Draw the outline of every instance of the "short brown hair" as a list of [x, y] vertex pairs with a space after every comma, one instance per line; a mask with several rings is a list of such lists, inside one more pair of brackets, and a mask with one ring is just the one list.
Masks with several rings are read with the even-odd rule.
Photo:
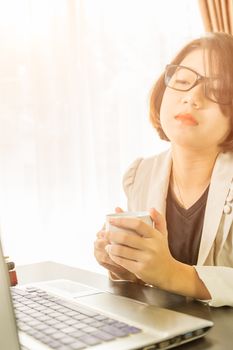
[[[223, 91], [228, 93], [231, 97], [232, 104], [226, 105], [219, 104], [221, 110], [224, 115], [230, 118], [231, 124], [231, 130], [225, 141], [219, 145], [223, 151], [233, 151], [233, 36], [222, 32], [218, 32], [216, 33], [208, 33], [202, 37], [191, 41], [180, 51], [172, 61], [171, 64], [179, 64], [188, 54], [196, 49], [201, 49], [206, 53], [210, 69], [210, 75], [213, 71], [214, 67], [217, 68], [219, 74], [222, 78], [223, 84]], [[169, 141], [169, 140], [162, 128], [160, 122], [160, 109], [162, 100], [166, 87], [164, 81], [164, 74], [163, 72], [152, 89], [150, 100], [150, 120], [152, 124], [157, 131], [161, 139]]]

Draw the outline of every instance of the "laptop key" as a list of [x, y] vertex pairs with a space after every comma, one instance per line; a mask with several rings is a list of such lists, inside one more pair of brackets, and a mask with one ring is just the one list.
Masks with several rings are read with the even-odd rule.
[[128, 326], [128, 324], [123, 322], [117, 321], [115, 321], [114, 324], [114, 326], [118, 328], [122, 328], [126, 326]]
[[77, 311], [68, 311], [67, 310], [66, 315], [72, 317], [77, 315]]
[[42, 338], [44, 338], [44, 334], [39, 331], [34, 330], [34, 332], [28, 332], [32, 337], [36, 338], [36, 339], [41, 341]]
[[40, 340], [42, 343], [47, 344], [51, 341], [51, 337], [45, 335], [43, 336], [39, 339], [37, 340]]
[[28, 311], [27, 310], [27, 314], [31, 316], [32, 317], [37, 319], [38, 317], [38, 320], [41, 315], [41, 313], [36, 311], [33, 309]]
[[62, 329], [62, 333], [63, 332], [67, 334], [75, 332], [77, 330], [73, 327], [66, 327]]
[[54, 326], [52, 326], [58, 330], [63, 330], [61, 329], [65, 328], [64, 323], [60, 322], [56, 324]]
[[87, 324], [90, 324], [96, 321], [92, 318], [86, 318], [81, 321]]
[[64, 336], [66, 335], [61, 332], [58, 332], [54, 333], [51, 335], [53, 339], [58, 340], [64, 337], [66, 337]]
[[65, 314], [67, 312], [67, 308], [60, 305], [58, 305], [59, 307], [58, 311]]
[[83, 331], [85, 331], [87, 333], [92, 333], [98, 330], [97, 328], [90, 326], [88, 326], [84, 328]]
[[37, 325], [34, 327], [38, 330], [44, 331], [42, 330], [47, 329], [47, 325], [46, 325], [42, 323]]
[[74, 338], [73, 338], [69, 336], [66, 336], [60, 339], [63, 344], [68, 345], [74, 343]]
[[56, 329], [51, 327], [47, 327], [44, 331], [43, 329], [43, 333], [47, 334], [45, 335], [50, 335], [55, 333], [58, 331]]
[[79, 330], [75, 330], [74, 332], [70, 333], [70, 337], [71, 336], [75, 338], [79, 338], [87, 333], [84, 332]]
[[95, 316], [95, 319], [99, 321], [102, 321], [107, 319], [107, 317], [103, 315], [98, 314], [100, 315]]
[[78, 339], [82, 342], [86, 344], [91, 346], [96, 345], [102, 342], [101, 341], [99, 338], [98, 338], [91, 335], [86, 335], [82, 336]]
[[55, 319], [50, 319], [52, 320], [49, 320], [45, 323], [51, 326], [54, 326], [60, 322]]
[[110, 341], [115, 339], [116, 337], [109, 333], [104, 332], [104, 331], [99, 330], [97, 331], [92, 333], [92, 335], [104, 341]]
[[116, 321], [110, 318], [108, 318], [103, 321], [105, 324], [109, 324], [110, 325], [115, 323]]
[[122, 328], [120, 329], [122, 329], [130, 333], [130, 334], [134, 334], [139, 333], [142, 331], [141, 329], [133, 326], [126, 326]]
[[81, 342], [78, 341], [76, 342], [72, 344], [71, 345], [71, 349], [69, 350], [73, 349], [71, 350], [81, 350], [86, 348], [86, 344], [85, 344]]
[[34, 337], [40, 333], [42, 337], [43, 335], [43, 333], [41, 333], [35, 329], [31, 328], [27, 330], [27, 333], [32, 336]]
[[30, 321], [29, 320], [28, 325], [31, 325], [29, 326], [34, 327], [40, 324], [41, 324], [41, 322], [37, 320], [34, 319]]
[[51, 317], [50, 317], [46, 315], [41, 314], [36, 318], [42, 322], [47, 322], [45, 321], [51, 320]]
[[78, 304], [73, 304], [69, 302], [61, 300], [59, 300], [58, 303], [59, 304], [63, 306], [65, 306], [72, 310], [78, 311], [78, 312], [87, 316], [94, 317], [98, 315], [97, 313], [91, 310], [84, 308], [86, 307], [81, 306]]
[[54, 304], [50, 306], [51, 308], [52, 309], [58, 311], [60, 311], [61, 307], [58, 305]]
[[45, 343], [53, 349], [58, 349], [60, 347], [60, 343], [56, 341], [52, 340], [48, 341], [47, 343]]
[[31, 330], [32, 328], [29, 326], [25, 324], [21, 323], [17, 323], [18, 327], [21, 331], [27, 332]]
[[31, 303], [31, 301], [30, 300], [26, 300], [24, 299], [20, 302], [25, 305], [30, 305]]
[[72, 327], [75, 327], [77, 329], [84, 329], [87, 325], [85, 323], [79, 322]]
[[56, 319], [63, 322], [70, 319], [69, 318], [69, 317], [63, 314], [61, 316], [60, 314], [57, 318], [56, 316]]
[[24, 314], [20, 317], [20, 320], [26, 323], [29, 323], [34, 320], [33, 318]]
[[47, 310], [44, 312], [50, 316], [50, 317], [55, 318], [60, 316], [60, 313], [51, 309], [52, 310]]
[[56, 350], [74, 350], [70, 347], [72, 346], [68, 346], [64, 345], [62, 346], [61, 346]]
[[74, 319], [78, 320], [82, 320], [86, 318], [86, 316], [82, 314], [76, 314], [78, 315], [74, 316]]
[[103, 322], [99, 321], [94, 321], [91, 325], [91, 326], [98, 328], [104, 325]]
[[70, 326], [75, 325], [77, 322], [77, 320], [69, 319], [64, 322], [64, 323]]
[[128, 330], [126, 328], [126, 330], [109, 325], [106, 325], [100, 328], [101, 330], [111, 334], [112, 335], [116, 337], [124, 337], [129, 335], [130, 334]]

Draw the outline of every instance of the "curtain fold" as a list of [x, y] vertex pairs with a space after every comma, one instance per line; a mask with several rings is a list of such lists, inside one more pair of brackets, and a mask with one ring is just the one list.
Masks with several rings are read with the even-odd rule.
[[204, 24], [205, 30], [208, 32], [224, 32], [229, 34], [233, 34], [233, 0], [199, 0], [199, 6], [202, 17]]

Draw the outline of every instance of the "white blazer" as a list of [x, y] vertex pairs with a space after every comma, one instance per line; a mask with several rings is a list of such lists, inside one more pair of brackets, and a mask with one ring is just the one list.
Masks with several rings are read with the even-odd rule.
[[[233, 217], [233, 153], [230, 152], [226, 153], [220, 153], [216, 161], [213, 171], [210, 184], [206, 208], [197, 264], [195, 268], [198, 274], [210, 292], [212, 299], [208, 301], [209, 305], [216, 307], [226, 305], [233, 306], [233, 229], [232, 225]], [[148, 210], [153, 207], [164, 215], [166, 210], [166, 201], [172, 162], [170, 150], [153, 157], [145, 159], [137, 159], [130, 167], [125, 174], [123, 180], [124, 189], [128, 199], [128, 210], [135, 211]]]

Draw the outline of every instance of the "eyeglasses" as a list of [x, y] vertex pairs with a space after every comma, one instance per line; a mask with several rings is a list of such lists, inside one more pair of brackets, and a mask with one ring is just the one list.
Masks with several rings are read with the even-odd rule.
[[209, 78], [201, 75], [192, 69], [181, 65], [171, 65], [166, 65], [164, 81], [166, 86], [172, 89], [179, 91], [188, 91], [197, 85], [203, 82], [204, 84], [204, 93], [205, 97], [215, 103], [226, 105], [232, 104], [232, 97], [225, 87], [223, 80], [217, 77], [215, 78]]

